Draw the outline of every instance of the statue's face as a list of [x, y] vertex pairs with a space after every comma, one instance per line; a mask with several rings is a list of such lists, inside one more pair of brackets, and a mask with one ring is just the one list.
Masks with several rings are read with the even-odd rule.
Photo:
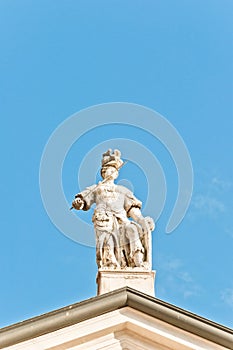
[[107, 167], [105, 171], [102, 173], [102, 177], [105, 179], [107, 178], [115, 180], [113, 179], [116, 179], [118, 176], [118, 170], [114, 167], [110, 166], [108, 167]]

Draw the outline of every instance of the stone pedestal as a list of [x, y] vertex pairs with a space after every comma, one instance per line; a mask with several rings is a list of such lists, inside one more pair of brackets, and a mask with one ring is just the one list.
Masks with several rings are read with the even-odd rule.
[[155, 274], [157, 272], [153, 271], [137, 270], [135, 269], [131, 271], [129, 270], [109, 270], [99, 269], [97, 276], [97, 286], [98, 284], [97, 294], [99, 295], [127, 286], [152, 296], [155, 296], [154, 288]]

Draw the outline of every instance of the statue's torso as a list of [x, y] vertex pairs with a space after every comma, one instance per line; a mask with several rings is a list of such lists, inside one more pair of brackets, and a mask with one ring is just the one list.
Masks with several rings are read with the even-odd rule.
[[118, 219], [123, 221], [127, 220], [127, 217], [125, 205], [125, 194], [122, 190], [121, 186], [114, 185], [106, 185], [105, 184], [98, 186], [98, 187], [95, 191], [95, 195], [96, 211], [105, 211], [110, 212]]

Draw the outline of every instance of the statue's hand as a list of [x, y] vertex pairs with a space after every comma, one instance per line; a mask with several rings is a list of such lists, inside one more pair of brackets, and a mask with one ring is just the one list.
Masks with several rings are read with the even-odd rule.
[[145, 217], [145, 219], [147, 223], [148, 227], [149, 225], [149, 230], [152, 231], [154, 231], [155, 227], [155, 223], [153, 219], [152, 218], [148, 216], [149, 217]]
[[155, 225], [154, 220], [150, 217], [146, 217], [140, 220], [140, 224], [144, 232], [153, 231], [155, 227]]
[[78, 195], [72, 203], [73, 208], [75, 208], [77, 210], [82, 210], [84, 206], [84, 200], [80, 197]]

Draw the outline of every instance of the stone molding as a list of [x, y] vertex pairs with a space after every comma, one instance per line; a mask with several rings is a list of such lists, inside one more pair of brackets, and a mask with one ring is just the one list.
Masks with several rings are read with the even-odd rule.
[[45, 314], [1, 329], [0, 332], [0, 348], [2, 348], [28, 340], [89, 319], [116, 310], [129, 306], [134, 309], [179, 328], [229, 349], [233, 346], [233, 331], [228, 328], [184, 310], [153, 297], [147, 295], [131, 288], [125, 287], [106, 294], [101, 295]]

